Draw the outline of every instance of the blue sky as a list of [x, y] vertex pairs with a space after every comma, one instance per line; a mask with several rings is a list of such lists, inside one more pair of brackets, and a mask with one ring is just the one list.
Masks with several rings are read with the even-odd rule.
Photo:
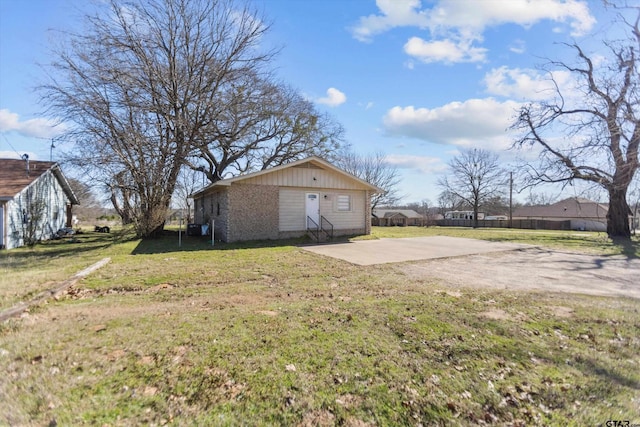
[[[603, 9], [600, 1], [556, 0], [252, 0], [272, 24], [264, 46], [283, 46], [275, 62], [278, 76], [296, 88], [344, 126], [346, 139], [358, 153], [383, 152], [402, 174], [402, 191], [406, 202], [428, 199], [435, 204], [439, 191], [435, 182], [446, 170], [446, 163], [462, 148], [478, 147], [498, 152], [507, 169], [517, 153], [506, 150], [514, 138], [507, 130], [519, 105], [528, 100], [539, 99], [550, 83], [535, 67], [544, 63], [546, 58], [572, 58], [570, 51], [557, 43], [575, 41], [587, 47], [594, 46], [600, 31], [611, 22], [612, 13]], [[51, 150], [51, 140], [58, 132], [42, 114], [44, 107], [33, 87], [46, 78], [38, 64], [50, 61], [48, 51], [59, 35], [50, 29], [65, 30], [79, 27], [81, 12], [92, 6], [85, 0], [0, 0], [0, 157], [14, 157], [28, 152], [32, 159], [56, 160], [56, 149]]]

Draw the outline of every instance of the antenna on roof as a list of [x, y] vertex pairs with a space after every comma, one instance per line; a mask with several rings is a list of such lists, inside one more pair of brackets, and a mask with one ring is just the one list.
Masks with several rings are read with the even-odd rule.
[[21, 157], [26, 163], [26, 168], [27, 176], [29, 176], [29, 155], [25, 153]]

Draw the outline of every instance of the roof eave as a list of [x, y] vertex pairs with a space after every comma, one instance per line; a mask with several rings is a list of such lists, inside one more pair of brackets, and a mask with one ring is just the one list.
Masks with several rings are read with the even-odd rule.
[[333, 165], [327, 161], [317, 156], [311, 156], [306, 158], [270, 168], [218, 181], [205, 187], [201, 190], [192, 194], [190, 197], [195, 198], [207, 193], [216, 187], [223, 186], [230, 186], [232, 183], [252, 178], [298, 165], [315, 161], [326, 167], [355, 181], [366, 187], [366, 189], [375, 193], [385, 193], [386, 191], [359, 178]]
[[[205, 187], [198, 191], [193, 193], [188, 196], [190, 198], [195, 198], [201, 195], [205, 194], [214, 189], [218, 187], [228, 187], [232, 184], [231, 179], [227, 180], [224, 180], [218, 181]], [[224, 182], [227, 181], [229, 182]]]
[[70, 201], [72, 205], [81, 205], [78, 199], [70, 185], [70, 184], [62, 172], [58, 164], [56, 162], [51, 169], [62, 186]]

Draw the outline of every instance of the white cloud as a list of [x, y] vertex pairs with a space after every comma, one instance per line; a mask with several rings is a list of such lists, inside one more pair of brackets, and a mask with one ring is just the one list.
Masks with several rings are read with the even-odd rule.
[[[472, 45], [482, 41], [485, 28], [508, 24], [515, 24], [527, 28], [545, 20], [570, 26], [572, 37], [586, 34], [592, 29], [596, 21], [589, 11], [588, 2], [581, 0], [518, 0], [496, 1], [460, 0], [437, 0], [433, 6], [422, 9], [423, 3], [419, 0], [376, 0], [380, 13], [360, 18], [358, 24], [351, 29], [353, 36], [358, 40], [368, 42], [376, 35], [397, 27], [415, 27], [421, 29], [428, 29], [431, 39], [412, 37], [404, 46], [405, 52], [426, 62], [442, 60], [446, 62], [480, 62], [485, 60], [486, 49]], [[522, 53], [523, 46], [516, 44], [511, 47], [513, 52]]]
[[500, 150], [508, 148], [513, 140], [507, 129], [512, 123], [516, 113], [521, 104], [514, 101], [499, 102], [492, 98], [484, 99], [471, 99], [464, 102], [453, 102], [434, 109], [396, 106], [389, 110], [383, 120], [384, 126], [388, 135], [409, 137], [435, 143], [466, 147], [472, 146], [495, 150]]
[[[554, 71], [551, 75], [530, 69], [509, 68], [504, 66], [492, 70], [487, 73], [484, 78], [487, 94], [530, 101], [548, 99], [553, 98], [556, 93], [556, 83], [562, 92], [568, 95], [573, 92], [570, 87], [574, 84], [570, 71]], [[551, 79], [553, 77], [555, 84]]]
[[591, 14], [587, 2], [579, 0], [518, 0], [496, 1], [460, 0], [439, 0], [430, 8], [421, 9], [423, 3], [419, 0], [376, 0], [380, 13], [360, 18], [359, 23], [351, 29], [354, 37], [362, 41], [370, 41], [373, 36], [397, 27], [409, 26], [428, 29], [434, 34], [455, 30], [462, 35], [466, 30], [480, 35], [487, 27], [511, 23], [525, 27], [529, 27], [543, 20], [549, 20], [563, 24], [568, 23], [572, 30], [572, 35], [577, 36], [587, 34], [595, 24], [596, 20]]
[[339, 90], [332, 87], [327, 90], [327, 96], [317, 99], [317, 102], [321, 104], [327, 105], [331, 107], [335, 107], [340, 105], [346, 102], [347, 98], [345, 94]]
[[416, 170], [422, 173], [429, 174], [445, 170], [447, 166], [440, 158], [434, 157], [410, 155], [395, 154], [385, 155], [385, 162], [400, 169], [409, 169]]
[[543, 20], [549, 20], [560, 23], [568, 23], [572, 30], [572, 36], [586, 35], [596, 23], [595, 17], [591, 16], [587, 1], [575, 0], [519, 0], [499, 1], [455, 0], [457, 1], [441, 0], [429, 11], [430, 25], [445, 28], [467, 29], [479, 33], [488, 27], [511, 23], [525, 27], [529, 27]]
[[21, 121], [19, 115], [7, 109], [0, 109], [0, 132], [16, 132], [21, 135], [28, 137], [47, 138], [52, 138], [58, 135], [63, 131], [63, 127], [59, 125], [57, 127], [53, 120], [41, 118], [38, 118]]
[[363, 102], [358, 102], [358, 106], [363, 108], [366, 110], [368, 110], [374, 107], [374, 103], [373, 101], [369, 101], [365, 103]]
[[18, 153], [14, 151], [0, 151], [0, 158], [7, 159], [21, 159], [23, 154], [27, 154], [31, 160], [37, 160], [38, 156], [34, 153], [30, 151], [22, 152]]
[[526, 46], [525, 41], [524, 41], [520, 39], [517, 39], [513, 41], [509, 47], [509, 50], [514, 53], [518, 54], [522, 54], [526, 52]]
[[20, 158], [20, 154], [12, 151], [0, 151], [0, 158], [11, 159], [18, 159]]
[[361, 17], [358, 24], [351, 29], [354, 37], [358, 40], [365, 42], [371, 41], [372, 37], [378, 34], [389, 30], [395, 27], [408, 26], [426, 27], [429, 20], [425, 12], [418, 11], [421, 5], [421, 0], [376, 0], [376, 5], [382, 14], [378, 15], [370, 15], [365, 17]]
[[426, 63], [435, 62], [455, 63], [464, 62], [481, 62], [485, 60], [487, 49], [474, 47], [471, 40], [459, 41], [457, 42], [450, 39], [431, 41], [427, 41], [418, 37], [411, 37], [404, 46], [404, 51], [409, 55]]

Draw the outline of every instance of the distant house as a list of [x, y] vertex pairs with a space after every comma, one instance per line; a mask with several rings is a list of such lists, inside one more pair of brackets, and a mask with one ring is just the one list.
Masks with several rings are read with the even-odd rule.
[[571, 229], [577, 230], [594, 231], [606, 231], [608, 205], [596, 202], [583, 198], [569, 198], [550, 205], [528, 206], [521, 207], [514, 210], [513, 215], [513, 220], [520, 220], [537, 219], [551, 221], [565, 221], [569, 220], [571, 223]]
[[280, 166], [216, 182], [193, 194], [196, 223], [210, 224], [213, 219], [215, 237], [227, 242], [298, 237], [312, 232], [315, 236], [365, 234], [370, 234], [371, 224], [370, 196], [382, 190], [340, 169], [321, 158], [314, 156]]
[[424, 225], [425, 218], [421, 215], [413, 210], [407, 209], [375, 208], [372, 212], [372, 225], [381, 226], [419, 226]]
[[[455, 211], [447, 211], [444, 215], [444, 219], [461, 220], [474, 220], [474, 210], [460, 211]], [[485, 219], [485, 212], [478, 212], [478, 219], [481, 220]]]
[[14, 159], [0, 159], [0, 248], [10, 249], [50, 238], [61, 228], [71, 226], [72, 216], [72, 205], [79, 203], [70, 186], [57, 163], [42, 161], [33, 161]]

